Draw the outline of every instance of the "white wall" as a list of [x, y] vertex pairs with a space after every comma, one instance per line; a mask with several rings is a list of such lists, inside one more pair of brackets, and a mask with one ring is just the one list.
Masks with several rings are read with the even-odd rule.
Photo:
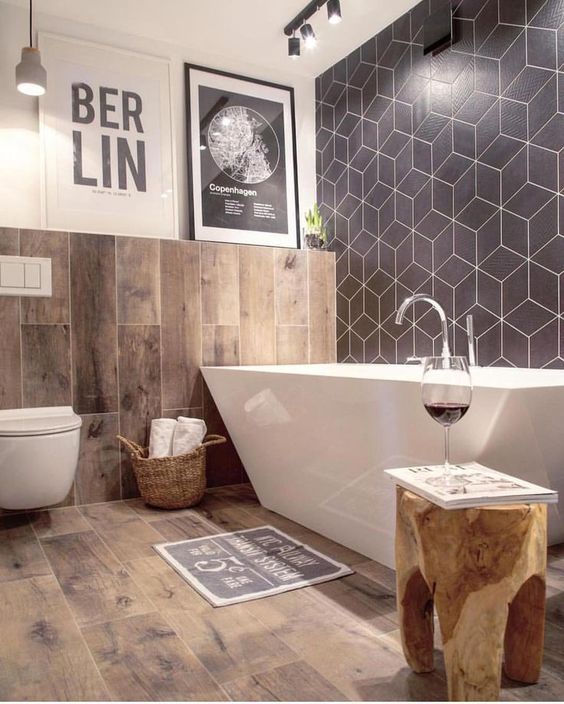
[[[177, 199], [179, 215], [179, 236], [188, 237], [188, 210], [184, 91], [184, 61], [294, 86], [295, 92], [300, 206], [301, 214], [315, 201], [315, 115], [314, 78], [290, 76], [282, 72], [262, 69], [259, 56], [256, 63], [226, 61], [219, 52], [191, 51], [189, 48], [116, 32], [47, 15], [37, 14], [35, 21], [36, 29], [141, 52], [171, 59], [173, 118], [177, 172]], [[26, 10], [0, 1], [0, 227], [39, 228], [41, 223], [40, 210], [40, 184], [38, 114], [38, 99], [20, 95], [15, 88], [14, 69], [20, 58], [21, 47], [28, 43]], [[210, 44], [214, 39], [210, 33]]]

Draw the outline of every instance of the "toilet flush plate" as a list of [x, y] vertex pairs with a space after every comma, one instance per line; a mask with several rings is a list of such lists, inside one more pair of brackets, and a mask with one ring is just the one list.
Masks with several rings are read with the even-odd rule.
[[52, 297], [52, 277], [51, 258], [8, 256], [0, 256], [0, 296], [21, 296]]

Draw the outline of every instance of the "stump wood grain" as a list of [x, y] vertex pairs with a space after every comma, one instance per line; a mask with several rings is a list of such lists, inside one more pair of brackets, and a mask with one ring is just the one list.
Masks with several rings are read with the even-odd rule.
[[397, 487], [396, 544], [397, 593], [403, 650], [408, 663], [417, 674], [433, 671], [433, 614], [436, 609], [441, 631], [450, 700], [461, 701], [498, 700], [502, 668], [509, 679], [534, 684], [539, 678], [543, 655], [547, 546], [547, 507], [542, 504], [493, 506], [455, 510], [446, 510], [415, 494]]

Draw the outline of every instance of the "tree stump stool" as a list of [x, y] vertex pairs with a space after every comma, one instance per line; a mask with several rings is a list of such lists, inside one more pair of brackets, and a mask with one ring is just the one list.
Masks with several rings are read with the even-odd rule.
[[492, 506], [467, 509], [446, 510], [415, 494], [397, 487], [396, 544], [397, 595], [403, 651], [410, 667], [418, 674], [433, 671], [433, 611], [437, 612], [443, 642], [449, 699], [456, 701], [497, 700], [499, 696], [502, 662], [507, 678], [526, 683], [538, 682], [543, 656], [547, 546], [547, 510], [544, 504]]

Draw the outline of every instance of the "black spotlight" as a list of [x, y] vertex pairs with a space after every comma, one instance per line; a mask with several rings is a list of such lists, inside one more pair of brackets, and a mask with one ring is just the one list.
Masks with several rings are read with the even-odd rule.
[[327, 7], [328, 19], [330, 23], [335, 24], [341, 22], [342, 18], [341, 11], [340, 0], [328, 0]]
[[288, 40], [288, 54], [292, 59], [296, 59], [300, 57], [301, 50], [300, 47], [300, 37], [290, 37]]
[[302, 26], [300, 31], [305, 44], [306, 48], [311, 49], [315, 47], [317, 42], [315, 34], [311, 24], [307, 23]]

